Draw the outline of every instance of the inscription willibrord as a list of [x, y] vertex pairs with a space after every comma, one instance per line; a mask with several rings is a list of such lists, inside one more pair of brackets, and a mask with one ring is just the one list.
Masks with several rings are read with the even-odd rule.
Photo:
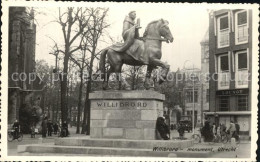
[[131, 102], [127, 101], [125, 102], [119, 102], [121, 103], [117, 102], [97, 102], [97, 106], [100, 107], [147, 107], [147, 103], [139, 102]]

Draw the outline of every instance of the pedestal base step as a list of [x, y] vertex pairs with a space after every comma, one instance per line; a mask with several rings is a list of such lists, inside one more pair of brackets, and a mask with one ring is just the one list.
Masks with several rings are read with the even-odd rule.
[[88, 138], [90, 139], [82, 138], [58, 138], [60, 139], [55, 139], [54, 143], [55, 145], [64, 146], [82, 146], [101, 147], [106, 147], [123, 148], [127, 148], [144, 149], [148, 149], [152, 150], [157, 147], [158, 148], [185, 148], [193, 146], [193, 141], [191, 140], [138, 140], [118, 139], [108, 139]]
[[18, 145], [18, 152], [20, 155], [45, 156], [47, 155], [52, 156], [68, 156], [66, 155], [75, 156], [128, 156], [151, 157], [203, 157], [211, 155], [205, 152], [187, 152], [187, 148], [193, 146], [193, 140], [170, 140], [166, 141], [160, 140], [142, 140], [144, 141], [136, 140], [110, 139], [93, 139], [77, 138], [61, 138], [55, 139], [55, 143], [45, 144]]

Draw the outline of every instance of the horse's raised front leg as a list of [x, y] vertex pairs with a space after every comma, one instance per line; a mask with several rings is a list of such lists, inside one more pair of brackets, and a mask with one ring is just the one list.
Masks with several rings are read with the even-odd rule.
[[110, 87], [108, 81], [109, 83], [109, 79], [110, 75], [113, 71], [110, 66], [110, 69], [106, 72], [108, 73], [103, 74], [105, 75], [103, 83], [103, 90], [107, 90], [112, 88]]
[[155, 66], [159, 66], [163, 68], [160, 72], [161, 73], [157, 74], [157, 79], [159, 83], [160, 84], [164, 82], [165, 81], [170, 68], [170, 64], [169, 66], [167, 63], [160, 61], [162, 60], [157, 59], [153, 59], [149, 62], [151, 62], [151, 64]]
[[154, 68], [154, 66], [148, 65], [147, 67], [147, 71], [145, 80], [144, 87], [148, 90], [152, 88], [154, 88], [154, 83], [152, 79], [151, 78], [151, 74]]

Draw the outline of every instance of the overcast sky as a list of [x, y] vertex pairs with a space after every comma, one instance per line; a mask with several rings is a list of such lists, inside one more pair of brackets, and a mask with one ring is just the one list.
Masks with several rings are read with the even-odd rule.
[[[109, 5], [108, 22], [112, 26], [107, 30], [111, 37], [116, 38], [121, 38], [123, 21], [125, 17], [130, 11], [135, 10], [137, 14], [137, 18], [140, 18], [142, 29], [140, 29], [140, 35], [142, 35], [148, 23], [154, 20], [162, 18], [169, 21], [169, 27], [174, 38], [173, 43], [163, 43], [162, 51], [162, 61], [167, 61], [171, 66], [171, 70], [175, 71], [179, 68], [183, 68], [185, 60], [190, 60], [185, 66], [189, 66], [193, 63], [196, 67], [200, 68], [201, 51], [200, 46], [200, 42], [203, 38], [208, 28], [208, 15], [206, 7], [198, 4], [196, 7], [189, 5], [176, 5], [171, 4], [162, 6], [161, 4], [122, 4], [118, 5]], [[42, 11], [46, 15], [40, 14], [36, 15], [37, 23], [37, 27], [36, 44], [37, 42], [36, 51], [36, 59], [45, 59], [50, 65], [54, 65], [55, 56], [48, 54], [51, 52], [51, 48], [54, 44], [50, 37], [62, 45], [63, 41], [61, 29], [58, 23], [49, 23], [52, 21], [58, 16], [58, 8], [54, 7], [52, 8], [40, 8], [41, 13]], [[107, 7], [100, 4], [99, 7]]]

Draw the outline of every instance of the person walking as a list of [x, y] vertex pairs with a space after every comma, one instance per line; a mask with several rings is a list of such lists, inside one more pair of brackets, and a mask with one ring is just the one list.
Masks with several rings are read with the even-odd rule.
[[47, 118], [46, 116], [42, 122], [42, 137], [45, 138], [46, 137], [47, 129]]
[[14, 130], [14, 139], [16, 139], [17, 138], [20, 131], [20, 124], [18, 120], [16, 119], [12, 127]]
[[234, 137], [234, 134], [236, 130], [235, 125], [233, 121], [230, 121], [230, 126], [228, 130], [229, 130], [230, 134], [230, 138]]
[[240, 127], [240, 126], [236, 121], [235, 126], [236, 130], [236, 134], [239, 135]]
[[215, 123], [213, 123], [212, 128], [212, 132], [215, 137], [216, 134], [216, 127]]
[[48, 120], [47, 126], [48, 130], [48, 136], [52, 136], [53, 126], [52, 122], [50, 121], [52, 120]]
[[239, 136], [240, 126], [237, 122], [237, 120], [235, 124], [236, 131], [235, 132], [235, 136], [236, 140], [239, 140]]
[[56, 135], [58, 130], [58, 125], [56, 121], [53, 126], [54, 132], [55, 136]]
[[226, 126], [224, 124], [220, 123], [220, 135], [223, 136], [224, 136], [224, 135], [226, 132]]
[[159, 133], [161, 138], [165, 140], [169, 140], [170, 138], [170, 132], [168, 127], [166, 123], [165, 122], [165, 118], [163, 117], [158, 117], [156, 123], [156, 129]]
[[62, 129], [61, 133], [65, 133], [61, 136], [66, 137], [69, 135], [69, 134], [67, 121], [65, 120], [63, 124], [62, 125]]
[[206, 117], [204, 126], [203, 131], [203, 135], [205, 139], [205, 142], [210, 142], [212, 140], [213, 134], [212, 136], [212, 131], [210, 125], [210, 123]]

